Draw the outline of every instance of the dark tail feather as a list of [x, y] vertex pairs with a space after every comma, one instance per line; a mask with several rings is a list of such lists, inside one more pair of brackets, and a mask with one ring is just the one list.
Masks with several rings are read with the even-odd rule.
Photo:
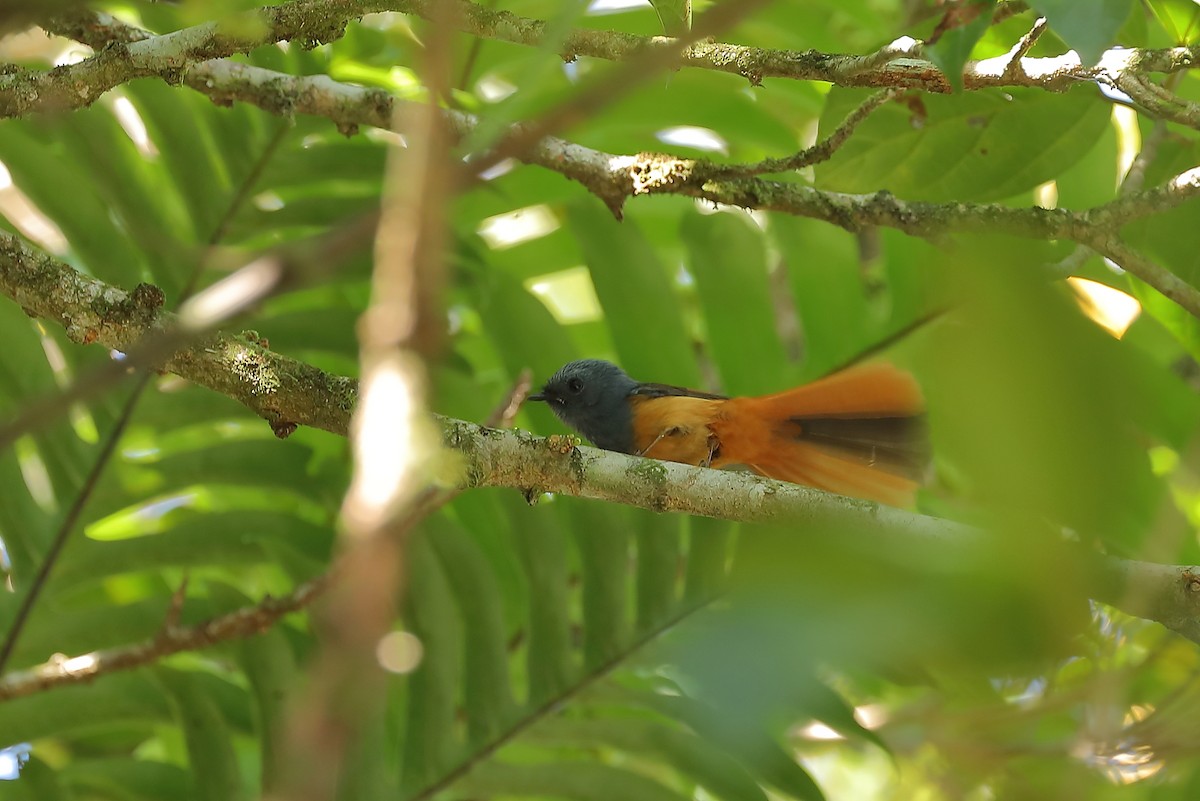
[[898, 506], [911, 506], [929, 460], [923, 401], [919, 387], [910, 375], [889, 365], [876, 363], [857, 366], [792, 390], [758, 398], [736, 398], [727, 402], [724, 421], [713, 425], [722, 443], [722, 461], [731, 464], [745, 464], [765, 475], [842, 494], [871, 499]]
[[789, 421], [797, 427], [796, 438], [823, 452], [918, 482], [924, 477], [930, 458], [930, 449], [924, 415], [882, 417], [797, 417]]

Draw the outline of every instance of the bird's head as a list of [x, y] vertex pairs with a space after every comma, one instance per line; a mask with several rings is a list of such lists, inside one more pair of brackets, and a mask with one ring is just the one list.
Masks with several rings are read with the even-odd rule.
[[601, 448], [629, 452], [633, 449], [632, 415], [628, 400], [629, 394], [639, 385], [615, 364], [594, 358], [569, 362], [558, 370], [545, 384], [540, 392], [530, 396], [528, 400], [546, 402], [558, 418]]

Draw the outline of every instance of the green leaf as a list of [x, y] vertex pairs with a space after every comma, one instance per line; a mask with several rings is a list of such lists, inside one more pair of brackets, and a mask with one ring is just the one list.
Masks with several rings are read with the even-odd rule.
[[1200, 33], [1200, 26], [1196, 26], [1200, 18], [1200, 12], [1195, 3], [1188, 0], [1147, 0], [1146, 4], [1170, 38], [1171, 42], [1177, 45], [1185, 45], [1191, 43]]
[[515, 765], [491, 761], [473, 770], [458, 786], [468, 796], [505, 796], [528, 797], [550, 796], [578, 801], [609, 801], [615, 797], [626, 801], [684, 801], [688, 796], [675, 792], [657, 782], [630, 771], [598, 763], [581, 761], [562, 761], [550, 764], [528, 765]]
[[567, 689], [578, 671], [572, 645], [571, 595], [568, 583], [570, 574], [566, 539], [543, 510], [530, 508], [514, 494], [508, 493], [496, 503], [497, 516], [512, 520], [512, 541], [519, 555], [528, 586], [528, 647], [527, 652], [528, 704], [537, 705]]
[[[238, 641], [230, 645], [249, 683], [255, 707], [255, 731], [259, 739], [261, 754], [262, 792], [267, 793], [278, 787], [282, 756], [287, 734], [287, 697], [296, 680], [296, 661], [290, 643], [277, 625], [256, 636]], [[229, 586], [209, 582], [209, 593], [218, 603], [220, 613], [225, 614], [253, 605], [253, 600]]]
[[195, 799], [195, 783], [188, 771], [176, 765], [146, 759], [115, 757], [99, 759], [82, 759], [65, 765], [61, 772], [64, 782], [78, 790], [131, 801], [160, 801], [164, 799]]
[[506, 635], [499, 590], [488, 563], [479, 549], [466, 533], [443, 516], [426, 521], [426, 537], [436, 554], [455, 597], [464, 624], [465, 652], [464, 698], [466, 706], [469, 742], [477, 746], [496, 738], [514, 716], [515, 708], [510, 689]]
[[961, 92], [963, 87], [963, 68], [970, 57], [976, 44], [990, 26], [995, 7], [994, 0], [974, 0], [955, 6], [958, 14], [974, 13], [977, 15], [964, 25], [960, 25], [947, 30], [936, 43], [925, 48], [926, 55], [940, 69], [955, 92]]
[[640, 510], [635, 513], [637, 520], [636, 628], [640, 632], [653, 630], [669, 620], [678, 604], [678, 570], [682, 558], [680, 520], [664, 521], [649, 513]]
[[409, 571], [408, 627], [422, 644], [423, 657], [420, 664], [407, 680], [407, 706], [401, 746], [401, 792], [406, 798], [434, 781], [450, 768], [458, 750], [456, 718], [464, 648], [461, 640], [463, 628], [452, 590], [426, 534], [418, 533], [408, 546]]
[[233, 801], [250, 797], [242, 780], [230, 732], [225, 719], [216, 703], [206, 692], [195, 676], [186, 672], [159, 668], [154, 671], [173, 699], [179, 724], [184, 734], [190, 767], [196, 784], [199, 799], [206, 801]]
[[29, 741], [76, 732], [93, 731], [118, 723], [132, 723], [142, 725], [148, 730], [154, 725], [168, 724], [172, 719], [171, 708], [160, 687], [144, 673], [117, 673], [102, 677], [89, 685], [77, 684], [47, 692], [8, 701], [0, 706], [0, 729], [8, 741], [15, 742]]
[[[1093, 87], [1078, 87], [1062, 94], [1023, 90], [973, 92], [951, 97], [926, 95], [916, 105], [886, 104], [860, 125], [853, 137], [829, 161], [816, 166], [817, 185], [823, 189], [860, 193], [885, 189], [905, 199], [938, 201], [995, 200], [1033, 189], [1082, 158], [1108, 125], [1110, 113], [1104, 104], [1096, 103]], [[822, 130], [837, 124], [865, 95], [859, 90], [833, 90], [822, 118]]]
[[630, 220], [619, 224], [598, 202], [574, 203], [567, 211], [568, 224], [579, 241], [623, 367], [638, 380], [698, 386], [700, 379], [678, 304], [672, 301], [674, 292], [666, 269], [637, 227]]
[[713, 709], [693, 699], [682, 696], [644, 695], [640, 700], [661, 713], [685, 723], [700, 736], [740, 760], [758, 781], [768, 784], [792, 797], [809, 801], [824, 801], [824, 795], [805, 769], [766, 733], [740, 725], [733, 726]]
[[651, 3], [658, 15], [664, 32], [667, 36], [678, 37], [686, 35], [691, 28], [692, 14], [691, 0], [650, 0]]
[[795, 371], [788, 362], [777, 332], [764, 233], [746, 215], [729, 213], [704, 216], [691, 210], [683, 219], [681, 233], [688, 250], [688, 265], [694, 277], [704, 316], [707, 343], [722, 378], [722, 389], [731, 395], [764, 394], [782, 389], [794, 379]]
[[1130, 15], [1133, 4], [1130, 0], [1094, 0], [1090, 2], [1078, 2], [1074, 0], [1037, 0], [1032, 6], [1045, 17], [1053, 30], [1073, 49], [1077, 51], [1084, 66], [1090, 66], [1096, 63], [1104, 51], [1113, 43], [1117, 32]]
[[684, 592], [685, 601], [692, 603], [707, 601], [719, 595], [726, 583], [731, 543], [736, 535], [737, 523], [701, 517], [690, 517], [688, 521], [688, 548]]
[[65, 148], [62, 142], [46, 141], [46, 132], [37, 125], [15, 120], [0, 127], [0, 159], [6, 166], [14, 182], [45, 215], [61, 230], [74, 254], [84, 262], [92, 275], [129, 290], [145, 277], [145, 257], [128, 236], [112, 223], [105, 201], [96, 192], [62, 191], [90, 173], [86, 155]]
[[767, 796], [742, 765], [726, 752], [692, 733], [659, 722], [637, 719], [569, 719], [561, 716], [541, 723], [531, 729], [531, 740], [549, 747], [560, 748], [571, 745], [615, 748], [634, 758], [662, 760], [688, 779], [694, 781], [714, 796], [731, 801], [766, 801]]
[[5, 781], [0, 786], [3, 790], [3, 797], [8, 801], [69, 801], [74, 797], [66, 788], [59, 772], [52, 768], [35, 754], [30, 754], [27, 762], [20, 770], [19, 779]]
[[781, 302], [785, 314], [796, 314], [789, 324], [794, 330], [795, 345], [803, 354], [804, 376], [809, 379], [819, 377], [857, 353], [871, 340], [875, 324], [869, 310], [856, 240], [853, 234], [810, 220], [780, 215], [771, 217], [770, 229], [774, 245], [780, 252], [791, 290], [794, 309]]
[[[594, 668], [607, 662], [623, 652], [630, 633], [628, 602], [629, 582], [627, 572], [630, 544], [629, 510], [600, 507], [575, 501], [566, 503], [570, 528], [580, 555], [582, 587], [583, 647], [585, 668]], [[604, 532], [604, 536], [595, 536], [593, 532]]]

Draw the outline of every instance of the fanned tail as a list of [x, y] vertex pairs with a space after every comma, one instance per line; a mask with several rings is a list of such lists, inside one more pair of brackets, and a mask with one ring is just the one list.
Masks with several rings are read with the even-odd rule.
[[723, 405], [722, 418], [712, 426], [722, 445], [716, 465], [743, 464], [766, 476], [897, 506], [911, 506], [930, 457], [924, 418], [924, 402], [919, 388], [912, 376], [890, 365], [878, 363], [853, 367], [796, 389], [757, 398], [735, 398]]

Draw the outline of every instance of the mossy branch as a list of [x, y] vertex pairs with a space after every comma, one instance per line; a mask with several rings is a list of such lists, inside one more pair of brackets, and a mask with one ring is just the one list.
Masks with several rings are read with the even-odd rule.
[[[699, 468], [576, 446], [561, 437], [545, 439], [524, 432], [499, 430], [447, 418], [437, 418], [447, 449], [460, 455], [458, 486], [516, 488], [532, 499], [545, 491], [665, 511], [758, 523], [785, 523], [809, 530], [850, 526], [869, 529], [883, 537], [951, 545], [982, 536], [981, 531], [956, 523], [748, 474]], [[357, 394], [357, 382], [269, 350], [244, 337], [214, 334], [166, 359], [161, 367], [238, 401], [276, 426], [282, 420], [345, 435]], [[128, 347], [171, 326], [173, 317], [160, 308], [161, 293], [146, 284], [130, 293], [86, 276], [20, 243], [12, 236], [0, 234], [0, 290], [33, 315], [60, 323], [74, 341], [116, 348]], [[1080, 548], [1079, 558], [1088, 562], [1092, 596], [1169, 627], [1200, 643], [1200, 568], [1157, 564], [1101, 557]]]
[[[439, 3], [434, 0], [295, 0], [282, 5], [261, 9], [166, 34], [141, 36], [122, 29], [111, 17], [81, 10], [44, 21], [46, 29], [84, 41], [99, 51], [90, 59], [44, 72], [15, 69], [0, 74], [0, 117], [73, 109], [92, 104], [103, 92], [134, 78], [156, 76], [175, 84], [187, 80], [189, 71], [208, 60], [230, 56], [284, 40], [308, 47], [342, 37], [348, 21], [373, 12], [394, 11], [432, 19]], [[921, 57], [922, 43], [907, 36], [872, 53], [860, 55], [760, 48], [725, 42], [702, 41], [691, 44], [680, 53], [679, 66], [731, 73], [757, 84], [768, 78], [827, 82], [846, 87], [909, 88], [942, 93], [953, 91], [950, 83], [933, 63]], [[1148, 87], [1149, 75], [1191, 69], [1200, 63], [1200, 45], [1160, 49], [1111, 49], [1094, 65], [1082, 64], [1073, 52], [1050, 58], [1000, 56], [965, 64], [962, 85], [967, 89], [1024, 86], [1059, 92], [1081, 82], [1102, 81], [1150, 97], [1159, 87]], [[548, 23], [461, 0], [454, 0], [445, 16], [457, 30], [475, 37], [541, 48], [550, 47], [567, 62], [583, 56], [612, 61], [627, 61], [654, 48], [672, 48], [675, 39], [578, 28], [552, 37]], [[1149, 113], [1162, 113], [1193, 127], [1200, 122], [1186, 102], [1160, 98], [1144, 106]]]

